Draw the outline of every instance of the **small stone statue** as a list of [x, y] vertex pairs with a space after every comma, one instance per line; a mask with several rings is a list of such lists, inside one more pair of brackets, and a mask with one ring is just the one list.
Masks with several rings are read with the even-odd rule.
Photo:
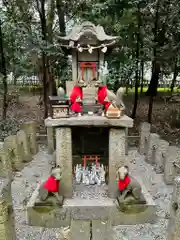
[[79, 184], [80, 184], [82, 177], [82, 171], [81, 167], [82, 169], [81, 164], [79, 166], [77, 163], [76, 170], [76, 176], [75, 174], [76, 178], [76, 182]]
[[123, 100], [124, 89], [121, 86], [118, 90], [116, 95], [108, 89], [105, 83], [104, 83], [100, 80], [99, 79], [96, 83], [97, 88], [98, 87], [97, 95], [97, 99], [98, 103], [103, 105], [104, 109], [104, 111], [101, 116], [105, 116], [109, 118], [120, 118], [121, 115], [123, 111], [124, 113], [125, 107]]
[[83, 96], [83, 92], [82, 88], [85, 87], [86, 87], [86, 85], [84, 81], [85, 80], [79, 79], [81, 80], [77, 79], [79, 80], [77, 81], [75, 86], [74, 86], [72, 91], [70, 95], [70, 100], [71, 106], [70, 108], [73, 113], [78, 114], [78, 116], [82, 116], [81, 115], [83, 111], [82, 106]]
[[97, 170], [95, 175], [94, 176], [95, 183], [99, 186], [101, 185], [101, 180], [99, 175], [99, 171]]
[[86, 180], [86, 171], [85, 167], [83, 167], [82, 178], [82, 183], [85, 184]]
[[85, 176], [85, 183], [86, 185], [90, 185], [90, 179], [89, 174], [90, 176], [89, 170]]
[[141, 188], [140, 184], [131, 176], [129, 174], [129, 170], [128, 166], [123, 166], [118, 169], [117, 174], [118, 187], [117, 194], [117, 199], [119, 204], [127, 201], [128, 203], [128, 199], [129, 199], [131, 203], [145, 203], [145, 200], [142, 195]]
[[94, 185], [95, 183], [95, 175], [94, 171], [90, 171], [90, 177], [89, 175], [90, 180], [90, 182], [89, 180], [90, 185]]
[[64, 91], [63, 87], [59, 86], [57, 90], [57, 96], [61, 98], [64, 98], [65, 96], [65, 89]]
[[100, 166], [100, 178], [101, 182], [105, 182], [105, 171], [104, 166], [102, 163]]
[[60, 196], [59, 193], [59, 186], [62, 175], [62, 168], [59, 166], [55, 166], [57, 167], [52, 167], [50, 174], [50, 176], [46, 181], [46, 182], [41, 185], [39, 191], [39, 197], [41, 201], [43, 201], [47, 200], [50, 195], [54, 195], [57, 199], [60, 205], [62, 206], [63, 202], [63, 196]]

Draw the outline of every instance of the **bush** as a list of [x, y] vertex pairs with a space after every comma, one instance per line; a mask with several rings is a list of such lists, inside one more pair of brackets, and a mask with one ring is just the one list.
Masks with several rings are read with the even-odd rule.
[[19, 131], [20, 127], [19, 122], [15, 120], [9, 119], [5, 120], [1, 120], [0, 123], [0, 141], [4, 141], [4, 140], [7, 136], [14, 135], [18, 132], [16, 131]]

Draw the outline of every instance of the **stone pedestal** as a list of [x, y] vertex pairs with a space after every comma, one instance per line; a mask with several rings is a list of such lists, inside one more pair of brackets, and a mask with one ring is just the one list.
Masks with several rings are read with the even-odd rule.
[[56, 164], [61, 166], [64, 168], [61, 182], [60, 187], [60, 193], [66, 197], [72, 197], [72, 164], [72, 144], [71, 127], [87, 127], [87, 129], [91, 127], [104, 127], [109, 129], [109, 195], [113, 198], [115, 197], [115, 193], [117, 189], [116, 176], [116, 171], [120, 166], [125, 164], [125, 156], [126, 134], [127, 128], [133, 127], [133, 120], [125, 115], [119, 119], [107, 119], [106, 117], [98, 116], [90, 116], [84, 115], [79, 117], [71, 117], [67, 119], [55, 119], [49, 118], [45, 120], [45, 124], [48, 130], [51, 131], [51, 138], [52, 136], [52, 128], [56, 128]]
[[63, 173], [60, 185], [60, 194], [64, 196], [65, 197], [72, 197], [72, 176], [72, 145], [71, 128], [66, 127], [62, 128], [64, 127], [60, 128], [56, 128], [56, 165], [63, 167]]
[[17, 137], [16, 135], [12, 135], [7, 137], [4, 139], [4, 150], [8, 159], [10, 159], [11, 165], [14, 170], [18, 170], [18, 171], [22, 170], [23, 162], [23, 161], [20, 150], [20, 146], [18, 144]]
[[36, 139], [36, 123], [32, 121], [28, 121], [30, 122], [26, 122], [22, 124], [22, 128], [26, 134], [27, 136], [29, 146], [30, 150], [30, 152], [33, 156], [34, 155], [38, 153], [38, 145]]
[[140, 134], [139, 147], [138, 149], [140, 154], [146, 154], [148, 146], [147, 147], [148, 143], [148, 139], [150, 134], [151, 125], [149, 123], [145, 122], [143, 123], [141, 123], [140, 128]]
[[47, 127], [47, 139], [48, 149], [48, 153], [51, 154], [54, 152], [55, 148], [54, 130], [52, 127]]
[[147, 163], [152, 164], [154, 164], [155, 154], [158, 144], [160, 137], [158, 134], [152, 133], [149, 135], [148, 142], [148, 147], [146, 155], [146, 159], [145, 157]]
[[109, 188], [108, 186], [109, 193], [109, 197], [115, 198], [117, 190], [116, 173], [118, 167], [125, 165], [125, 148], [126, 134], [126, 130], [125, 128], [121, 128], [117, 129], [111, 128], [109, 132]]
[[178, 147], [174, 146], [169, 146], [167, 154], [165, 161], [164, 170], [164, 180], [166, 184], [173, 184], [174, 182], [174, 178], [178, 175], [180, 174], [180, 169], [173, 164], [175, 163], [179, 165], [180, 163], [180, 149]]

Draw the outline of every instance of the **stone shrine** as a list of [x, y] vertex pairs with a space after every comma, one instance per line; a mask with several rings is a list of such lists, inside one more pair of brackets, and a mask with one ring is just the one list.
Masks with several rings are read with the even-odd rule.
[[104, 64], [104, 54], [109, 51], [116, 42], [119, 37], [106, 35], [102, 26], [96, 26], [90, 22], [84, 22], [80, 25], [75, 25], [67, 36], [59, 38], [61, 43], [69, 49], [69, 53], [72, 55], [72, 81], [66, 81], [67, 87], [66, 87], [68, 94], [72, 91], [73, 85], [77, 80], [80, 76], [89, 87], [84, 89], [84, 93], [86, 102], [91, 102], [95, 100], [95, 98], [92, 99], [91, 94], [95, 95], [95, 85], [94, 87], [95, 80], [99, 78], [99, 70]]
[[[134, 224], [154, 221], [155, 213], [155, 206], [151, 197], [144, 186], [142, 179], [138, 179], [138, 186], [141, 186], [141, 193], [145, 203], [132, 203], [118, 207], [116, 200], [117, 194], [117, 170], [128, 164], [125, 154], [126, 139], [127, 129], [133, 127], [133, 120], [124, 114], [124, 105], [122, 99], [122, 91], [117, 92], [117, 97], [108, 90], [100, 75], [98, 70], [104, 64], [104, 54], [109, 46], [113, 45], [118, 37], [107, 36], [101, 26], [95, 26], [92, 23], [86, 22], [81, 25], [74, 27], [69, 35], [61, 38], [62, 45], [71, 50], [72, 54], [72, 68], [73, 78], [71, 90], [67, 86], [69, 99], [61, 99], [56, 96], [56, 112], [58, 109], [68, 108], [67, 114], [60, 117], [49, 117], [44, 121], [47, 128], [48, 145], [49, 153], [54, 153], [55, 165], [63, 169], [60, 181], [59, 190], [59, 195], [64, 196], [64, 201], [63, 206], [59, 207], [57, 199], [52, 196], [45, 202], [39, 199], [39, 186], [33, 195], [28, 205], [28, 219], [30, 225], [50, 227], [71, 226], [72, 231], [77, 232], [76, 237], [71, 239], [81, 239], [78, 234], [78, 229], [83, 226], [88, 229], [92, 228], [98, 224], [103, 225], [105, 223], [104, 238], [93, 237], [93, 240], [104, 239], [113, 239], [110, 233], [111, 226], [126, 224]], [[83, 165], [83, 157], [93, 156], [98, 157], [100, 163], [107, 167], [108, 171], [105, 173], [108, 177], [107, 183], [99, 186], [95, 185], [86, 186], [81, 184], [77, 184], [75, 180], [74, 170], [77, 164]], [[72, 95], [75, 86], [85, 96], [77, 95], [72, 103]], [[73, 114], [72, 106], [75, 102], [81, 109], [77, 116]], [[105, 98], [101, 102], [98, 93], [99, 89], [104, 89]], [[123, 180], [128, 175], [128, 171], [126, 174], [119, 172], [118, 182], [124, 174]], [[94, 111], [94, 103], [102, 108], [100, 112]], [[91, 110], [85, 111], [84, 106], [87, 100]], [[87, 229], [87, 234], [81, 235], [85, 240], [90, 238]], [[108, 112], [114, 111], [115, 115], [107, 114]], [[131, 182], [132, 190], [136, 189]], [[97, 94], [97, 104], [95, 99]], [[62, 105], [65, 101], [67, 105]]]

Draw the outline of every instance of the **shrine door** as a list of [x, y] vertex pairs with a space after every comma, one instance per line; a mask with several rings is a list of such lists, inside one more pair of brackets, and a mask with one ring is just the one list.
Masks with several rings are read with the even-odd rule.
[[78, 77], [81, 77], [87, 84], [92, 82], [93, 79], [97, 79], [98, 77], [98, 69], [99, 65], [98, 56], [97, 52], [91, 54], [79, 53], [78, 56]]

